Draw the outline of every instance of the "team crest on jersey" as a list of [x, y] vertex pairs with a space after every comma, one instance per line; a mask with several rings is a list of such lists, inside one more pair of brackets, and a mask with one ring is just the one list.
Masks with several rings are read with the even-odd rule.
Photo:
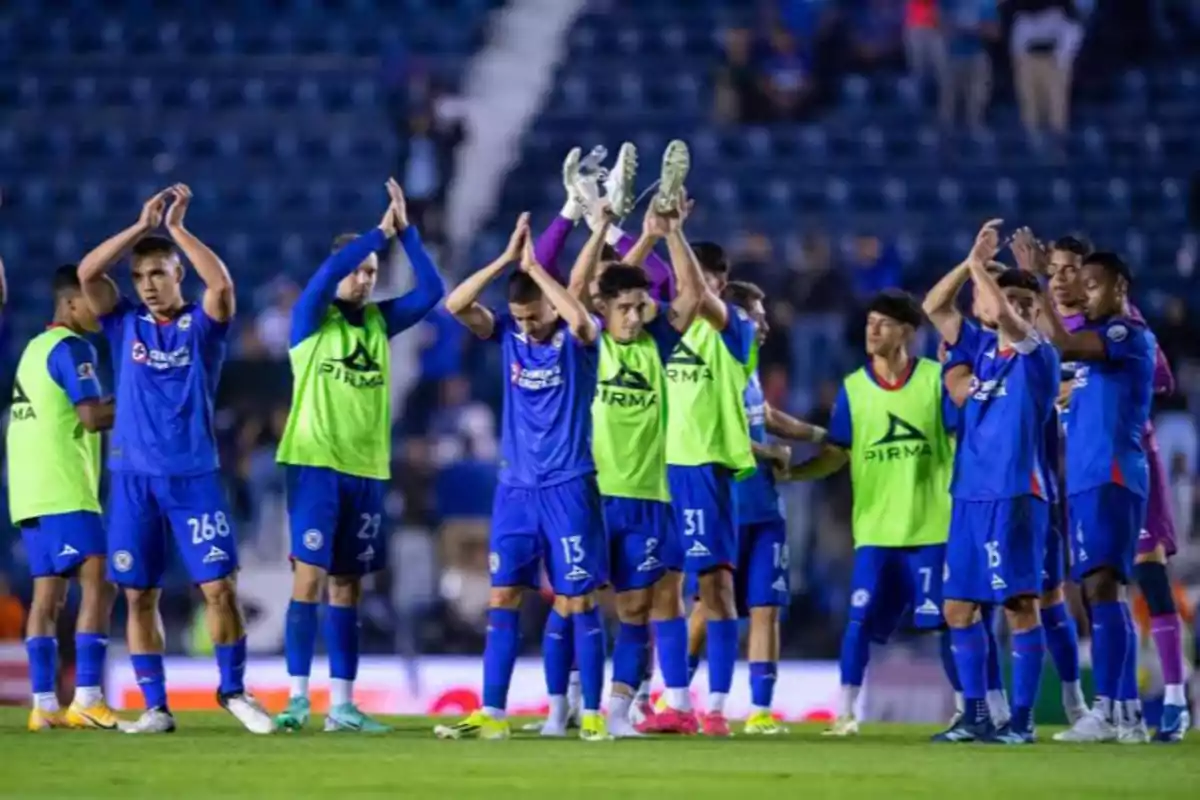
[[119, 572], [127, 572], [132, 568], [133, 562], [133, 556], [126, 550], [119, 550], [114, 553], [112, 557], [112, 561], [114, 569]]
[[851, 601], [851, 605], [856, 608], [863, 608], [870, 602], [870, 593], [864, 589], [859, 589], [852, 594]]
[[134, 341], [132, 345], [131, 356], [132, 360], [138, 363], [146, 363], [148, 359], [148, 352], [146, 347], [141, 341]]
[[488, 561], [490, 574], [498, 574], [501, 565], [501, 561], [499, 553], [492, 551], [489, 555]]
[[176, 324], [179, 330], [184, 331], [188, 331], [192, 323], [192, 317], [190, 313], [185, 313], [179, 317]]
[[564, 344], [565, 339], [565, 335], [563, 331], [559, 330], [554, 335], [551, 340], [551, 346], [557, 350], [561, 350]]
[[323, 544], [323, 535], [321, 531], [317, 529], [308, 529], [303, 536], [303, 543], [306, 548], [311, 551], [315, 551], [320, 550]]
[[90, 362], [83, 362], [77, 366], [77, 375], [80, 380], [90, 380], [96, 377], [94, 365]]
[[650, 572], [662, 567], [660, 560], [655, 555], [659, 541], [657, 538], [651, 537], [646, 540], [645, 547], [645, 555], [644, 559], [637, 567], [637, 572]]

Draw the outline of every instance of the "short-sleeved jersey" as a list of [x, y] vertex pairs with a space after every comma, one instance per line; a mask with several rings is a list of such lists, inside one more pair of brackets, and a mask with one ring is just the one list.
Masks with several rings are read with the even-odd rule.
[[1111, 483], [1124, 486], [1139, 496], [1146, 497], [1149, 490], [1148, 460], [1143, 444], [1143, 435], [1149, 419], [1153, 387], [1156, 339], [1146, 327], [1122, 316], [1085, 325], [1083, 329], [1096, 331], [1104, 342], [1106, 359], [1099, 361], [1077, 362], [1066, 422], [1066, 476], [1068, 493], [1073, 494]]
[[213, 404], [226, 351], [229, 325], [212, 320], [198, 303], [186, 303], [180, 314], [170, 321], [158, 321], [145, 306], [122, 298], [112, 312], [100, 320], [111, 349], [115, 376], [116, 414], [109, 454], [109, 469], [151, 476], [181, 477], [209, 473], [219, 468]]
[[81, 337], [71, 337], [56, 344], [47, 356], [47, 368], [51, 377], [64, 391], [72, 404], [76, 405], [91, 400], [100, 400], [103, 396], [103, 391], [96, 372], [98, 360], [97, 353], [91, 343]]
[[499, 480], [504, 485], [526, 488], [541, 488], [558, 484], [595, 471], [591, 448], [591, 405], [596, 386], [599, 350], [595, 343], [585, 344], [573, 336], [565, 322], [561, 320], [547, 342], [537, 342], [526, 336], [507, 312], [495, 312], [492, 340], [501, 343], [504, 386], [501, 439], [502, 462]]
[[956, 453], [951, 493], [958, 500], [998, 500], [1030, 495], [1048, 499], [1050, 482], [1045, 451], [1047, 426], [1053, 424], [1060, 368], [1057, 352], [1036, 331], [1025, 341], [1006, 351], [1000, 348], [995, 334], [983, 330], [974, 322], [963, 320], [959, 340], [953, 344], [963, 355], [971, 358], [973, 376], [969, 395], [962, 409], [961, 434]]
[[[779, 520], [783, 518], [781, 501], [776, 487], [774, 474], [771, 466], [760, 461], [754, 473], [745, 479], [735, 484], [738, 524], [743, 525]], [[744, 399], [751, 441], [761, 443], [767, 442], [766, 417], [767, 406], [758, 374], [756, 370], [750, 376], [744, 395]]]

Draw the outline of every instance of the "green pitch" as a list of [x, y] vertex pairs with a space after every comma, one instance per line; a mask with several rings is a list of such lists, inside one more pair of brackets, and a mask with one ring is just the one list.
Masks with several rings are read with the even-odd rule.
[[180, 714], [177, 734], [140, 738], [116, 733], [59, 731], [35, 735], [24, 731], [25, 712], [5, 708], [0, 711], [0, 797], [183, 800], [187, 798], [347, 798], [529, 799], [719, 798], [723, 800], [842, 798], [943, 798], [950, 800], [1061, 798], [1195, 798], [1200, 779], [1200, 733], [1179, 746], [1061, 745], [1048, 740], [1031, 747], [927, 744], [931, 728], [897, 725], [868, 726], [859, 739], [824, 740], [818, 727], [804, 726], [779, 739], [736, 738], [718, 742], [697, 737], [587, 744], [577, 741], [546, 741], [530, 734], [499, 742], [445, 742], [433, 740], [430, 720], [408, 718], [392, 720], [398, 731], [388, 735], [323, 734], [317, 731], [262, 737], [246, 733], [225, 714]]

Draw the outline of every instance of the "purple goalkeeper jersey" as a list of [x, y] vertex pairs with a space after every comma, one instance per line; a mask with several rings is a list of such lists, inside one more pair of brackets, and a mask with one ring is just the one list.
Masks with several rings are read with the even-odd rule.
[[[1143, 434], [1143, 445], [1146, 452], [1149, 472], [1149, 491], [1147, 501], [1146, 528], [1140, 532], [1138, 543], [1138, 554], [1151, 552], [1161, 543], [1168, 557], [1176, 552], [1176, 532], [1170, 503], [1168, 483], [1152, 421], [1148, 421]], [[1155, 394], [1170, 394], [1174, 389], [1174, 379], [1168, 361], [1157, 343], [1153, 386]], [[1087, 323], [1083, 314], [1074, 314], [1063, 318], [1065, 327], [1072, 332], [1079, 330]], [[1138, 310], [1131, 305], [1128, 317], [1144, 325], [1144, 319]], [[1064, 377], [1073, 376], [1075, 364], [1071, 362], [1062, 362]]]

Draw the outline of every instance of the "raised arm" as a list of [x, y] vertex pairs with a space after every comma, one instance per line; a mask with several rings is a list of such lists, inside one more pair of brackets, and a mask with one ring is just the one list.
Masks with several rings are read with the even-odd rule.
[[1102, 337], [1098, 331], [1086, 329], [1073, 332], [1067, 330], [1055, 305], [1046, 292], [1039, 295], [1041, 308], [1040, 318], [1044, 321], [1045, 332], [1064, 361], [1093, 361], [1104, 360], [1108, 353]]
[[491, 337], [494, 329], [495, 319], [491, 311], [478, 302], [479, 297], [489, 284], [499, 276], [508, 266], [519, 258], [529, 234], [529, 213], [524, 213], [520, 217], [504, 252], [494, 261], [466, 279], [450, 292], [445, 303], [447, 311], [479, 338], [486, 339]]
[[[977, 258], [973, 258], [968, 261], [972, 280], [982, 308], [989, 309], [991, 317], [995, 320], [998, 329], [1002, 332], [1014, 343], [1023, 342], [1034, 332], [1032, 327], [1020, 317], [1005, 296], [996, 279], [986, 268], [986, 261]], [[1038, 296], [1046, 296], [1043, 291]]]
[[537, 262], [528, 232], [528, 214], [524, 215], [526, 230], [520, 268], [530, 276], [543, 292], [556, 312], [566, 323], [572, 335], [578, 340], [587, 344], [593, 344], [600, 333], [595, 320], [580, 300], [575, 297], [559, 283]]
[[118, 288], [108, 273], [122, 256], [141, 238], [161, 224], [168, 192], [164, 190], [147, 200], [136, 223], [109, 238], [87, 254], [80, 263], [77, 273], [80, 280], [83, 295], [94, 312], [99, 316], [110, 314], [116, 307], [120, 298]]
[[654, 252], [654, 247], [663, 237], [643, 230], [642, 234], [636, 241], [617, 225], [611, 225], [606, 235], [606, 240], [621, 257], [624, 263], [643, 267], [651, 284], [651, 292], [656, 300], [673, 297], [675, 292], [672, 271], [669, 265]]
[[181, 183], [171, 187], [168, 194], [173, 200], [164, 217], [167, 231], [191, 264], [205, 285], [202, 305], [206, 314], [216, 322], [228, 322], [236, 313], [236, 304], [234, 284], [225, 264], [213, 251], [185, 227], [184, 218], [192, 197], [189, 187]]
[[385, 318], [389, 337], [408, 329], [429, 313], [445, 295], [445, 285], [436, 267], [422, 243], [418, 230], [409, 224], [405, 199], [402, 190], [394, 180], [390, 180], [388, 186], [392, 202], [391, 207], [396, 226], [400, 233], [400, 242], [413, 269], [415, 282], [414, 288], [404, 295], [381, 302], [378, 307]]
[[647, 210], [643, 225], [643, 238], [666, 239], [677, 290], [670, 302], [668, 321], [677, 332], [685, 333], [700, 313], [706, 286], [697, 259], [684, 234], [684, 225], [692, 205], [684, 196], [673, 212], [661, 213], [653, 202]]
[[[612, 222], [611, 213], [605, 208], [601, 214], [601, 219], [578, 255], [569, 276], [568, 292], [587, 307], [591, 305], [589, 288], [596, 275], [601, 259], [606, 234]], [[535, 249], [534, 258], [537, 263], [542, 263]]]

